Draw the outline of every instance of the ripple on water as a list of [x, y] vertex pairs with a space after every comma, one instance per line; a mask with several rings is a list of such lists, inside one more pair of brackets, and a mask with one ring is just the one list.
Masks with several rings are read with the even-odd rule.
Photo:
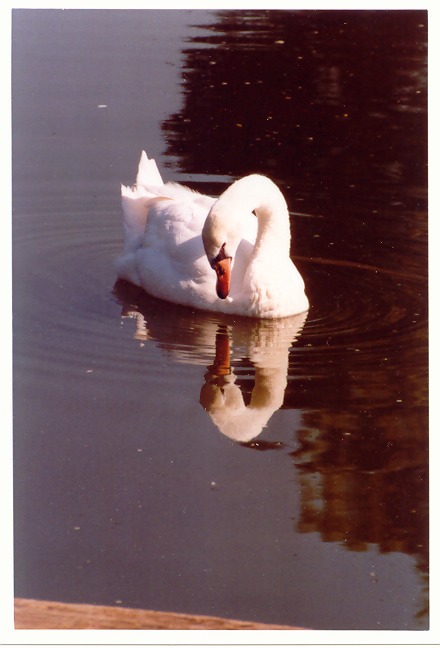
[[296, 386], [304, 397], [303, 406], [314, 408], [333, 406], [349, 408], [354, 407], [374, 408], [394, 406], [398, 403], [417, 407], [426, 397], [427, 283], [421, 278], [383, 271], [379, 269], [330, 261], [306, 264], [311, 307], [306, 325], [300, 339], [291, 356], [290, 373], [297, 381]]
[[406, 276], [401, 276], [374, 268], [347, 264], [341, 265], [329, 260], [318, 265], [310, 263], [307, 268], [311, 306], [307, 327], [308, 342], [318, 346], [330, 346], [335, 349], [340, 345], [345, 346], [351, 342], [356, 342], [357, 347], [370, 346], [372, 342], [379, 345], [383, 340], [387, 345], [391, 336], [400, 335], [404, 336], [425, 323], [426, 319], [426, 286], [421, 278]]
[[[112, 261], [119, 251], [121, 235], [119, 214], [76, 215], [67, 220], [58, 215], [23, 217], [16, 222], [14, 273], [15, 285], [14, 296], [17, 334], [16, 358], [19, 363], [33, 364], [35, 370], [82, 375], [86, 371], [113, 370], [126, 380], [157, 378], [163, 371], [163, 354], [180, 363], [208, 365], [215, 355], [215, 337], [220, 325], [235, 333], [231, 360], [242, 380], [252, 378], [253, 362], [249, 361], [249, 339], [256, 339], [261, 346], [270, 328], [273, 339], [275, 324], [200, 312], [155, 300], [136, 288], [119, 281], [113, 290], [115, 279]], [[398, 376], [418, 376], [423, 373], [426, 344], [426, 285], [423, 279], [335, 261], [305, 259], [297, 261], [305, 278], [311, 306], [304, 328], [292, 346], [289, 361], [289, 381], [296, 385], [303, 384], [295, 400], [301, 408], [300, 393], [306, 392], [310, 406], [318, 406], [318, 394], [334, 389], [335, 381], [364, 380], [363, 399], [384, 404], [384, 398], [376, 383]], [[133, 361], [133, 354], [138, 346], [144, 351]]]
[[48, 215], [24, 216], [15, 220], [14, 309], [16, 336], [15, 357], [17, 362], [33, 365], [35, 371], [45, 371], [63, 375], [70, 374], [82, 375], [86, 371], [107, 368], [117, 365], [128, 370], [128, 361], [120, 342], [121, 322], [119, 316], [120, 308], [112, 294], [112, 287], [115, 279], [112, 262], [120, 247], [120, 225], [119, 216], [104, 214], [76, 215], [69, 219], [56, 213]]

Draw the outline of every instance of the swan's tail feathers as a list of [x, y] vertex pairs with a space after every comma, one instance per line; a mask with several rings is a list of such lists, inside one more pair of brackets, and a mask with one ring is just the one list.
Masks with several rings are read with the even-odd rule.
[[123, 254], [133, 252], [142, 246], [149, 208], [158, 200], [164, 199], [160, 195], [158, 187], [163, 187], [163, 182], [154, 160], [148, 158], [147, 154], [143, 151], [140, 159], [136, 181], [136, 184], [132, 187], [121, 185], [121, 199], [123, 212], [124, 240], [124, 247]]
[[145, 151], [142, 151], [137, 173], [136, 184], [144, 187], [153, 186], [161, 186], [164, 184], [154, 159], [149, 159]]
[[121, 201], [123, 212], [124, 242], [124, 252], [133, 251], [141, 246], [147, 219], [148, 207], [151, 200], [151, 195], [146, 193], [142, 188], [135, 187], [133, 188], [121, 185]]

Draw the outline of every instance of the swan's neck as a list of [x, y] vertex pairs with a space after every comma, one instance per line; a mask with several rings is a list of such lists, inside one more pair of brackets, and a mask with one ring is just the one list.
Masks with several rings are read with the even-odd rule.
[[233, 204], [239, 205], [240, 211], [244, 213], [254, 212], [258, 221], [258, 229], [254, 251], [254, 255], [260, 255], [266, 250], [276, 249], [278, 254], [289, 253], [290, 247], [290, 226], [287, 205], [283, 195], [276, 185], [268, 177], [257, 175], [250, 175], [237, 181], [225, 192], [224, 197]]
[[289, 218], [287, 208], [280, 210], [275, 210], [273, 207], [267, 211], [263, 205], [254, 209], [258, 222], [258, 227], [256, 240], [254, 248], [254, 256], [260, 255], [266, 251], [277, 250], [277, 254], [289, 254], [290, 246], [290, 236]]

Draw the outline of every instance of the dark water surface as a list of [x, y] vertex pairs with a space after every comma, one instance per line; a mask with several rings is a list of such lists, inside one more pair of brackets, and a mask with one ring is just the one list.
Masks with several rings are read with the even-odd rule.
[[[427, 341], [426, 52], [427, 15], [422, 11], [194, 11], [14, 10], [13, 15], [13, 173], [15, 570], [16, 596], [178, 611], [327, 629], [426, 629], [428, 625]], [[180, 180], [205, 193], [219, 193], [231, 179], [255, 171], [269, 174], [283, 189], [292, 213], [293, 254], [306, 282], [311, 308], [306, 318], [262, 322], [203, 313], [160, 302], [115, 278], [112, 264], [122, 242], [119, 184], [132, 182], [142, 147], [157, 159], [166, 179]]]

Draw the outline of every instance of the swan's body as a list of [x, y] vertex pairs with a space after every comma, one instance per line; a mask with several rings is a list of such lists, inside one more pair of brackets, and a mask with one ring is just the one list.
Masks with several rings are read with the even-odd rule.
[[141, 287], [154, 296], [168, 301], [201, 309], [261, 318], [278, 318], [304, 312], [309, 308], [302, 278], [289, 256], [290, 244], [289, 215], [284, 197], [274, 183], [264, 176], [252, 175], [236, 181], [217, 199], [199, 194], [175, 183], [164, 184], [153, 160], [149, 160], [143, 151], [134, 188], [122, 187], [122, 204], [124, 215], [125, 242], [123, 251], [116, 261], [117, 275]]

